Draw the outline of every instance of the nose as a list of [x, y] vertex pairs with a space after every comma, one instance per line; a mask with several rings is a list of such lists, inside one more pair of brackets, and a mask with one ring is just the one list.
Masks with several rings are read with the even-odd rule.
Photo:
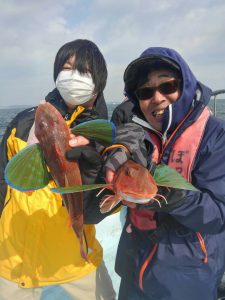
[[163, 102], [165, 99], [164, 95], [162, 94], [157, 90], [156, 90], [153, 95], [151, 99], [151, 102], [155, 104], [159, 104]]

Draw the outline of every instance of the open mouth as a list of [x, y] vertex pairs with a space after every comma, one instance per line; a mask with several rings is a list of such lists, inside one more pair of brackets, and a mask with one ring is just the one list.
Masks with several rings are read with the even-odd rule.
[[157, 110], [152, 112], [153, 117], [158, 118], [162, 118], [163, 115], [165, 110], [163, 109], [159, 110]]

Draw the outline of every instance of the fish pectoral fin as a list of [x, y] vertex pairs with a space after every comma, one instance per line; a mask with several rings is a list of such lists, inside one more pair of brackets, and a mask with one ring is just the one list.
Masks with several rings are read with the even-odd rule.
[[75, 193], [85, 191], [92, 190], [100, 188], [105, 188], [110, 187], [113, 185], [111, 184], [91, 184], [89, 185], [74, 186], [66, 187], [61, 187], [51, 188], [51, 192], [52, 191], [56, 193], [61, 194]]
[[105, 195], [102, 199], [99, 205], [100, 209], [101, 214], [102, 213], [106, 213], [112, 210], [121, 200], [118, 195]]
[[198, 191], [198, 189], [196, 188], [189, 182], [180, 174], [175, 170], [168, 166], [169, 165], [159, 164], [161, 165], [157, 165], [153, 177], [157, 185], [160, 186], [170, 187], [180, 189], [184, 189], [194, 191]]
[[105, 146], [108, 146], [114, 143], [115, 141], [116, 132], [116, 128], [113, 122], [107, 120], [101, 119], [97, 119], [99, 120], [93, 120], [85, 122], [82, 123], [72, 128], [71, 131], [72, 133], [77, 135], [78, 134], [83, 136], [89, 139], [93, 139]]
[[50, 177], [45, 161], [44, 157], [43, 152], [39, 144], [33, 144], [26, 147], [20, 151], [10, 160], [6, 166], [4, 173], [5, 180], [7, 184], [11, 187], [20, 191], [31, 191], [39, 189], [44, 187], [49, 183]]

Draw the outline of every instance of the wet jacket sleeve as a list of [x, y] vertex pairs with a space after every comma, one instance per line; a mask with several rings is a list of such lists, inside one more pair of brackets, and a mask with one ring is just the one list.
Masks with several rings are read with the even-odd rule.
[[176, 208], [169, 213], [176, 218], [179, 222], [195, 231], [200, 231], [204, 233], [217, 233], [225, 229], [225, 224], [225, 126], [222, 121], [211, 117], [207, 125], [204, 138], [201, 144], [192, 174], [192, 183], [201, 191], [197, 192], [185, 191], [185, 201], [180, 207]]

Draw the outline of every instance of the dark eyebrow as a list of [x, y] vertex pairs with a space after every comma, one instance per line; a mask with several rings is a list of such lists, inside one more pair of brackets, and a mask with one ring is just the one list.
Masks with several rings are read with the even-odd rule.
[[174, 75], [162, 74], [161, 74], [157, 77], [161, 78], [162, 77], [166, 77], [171, 78], [176, 77]]

